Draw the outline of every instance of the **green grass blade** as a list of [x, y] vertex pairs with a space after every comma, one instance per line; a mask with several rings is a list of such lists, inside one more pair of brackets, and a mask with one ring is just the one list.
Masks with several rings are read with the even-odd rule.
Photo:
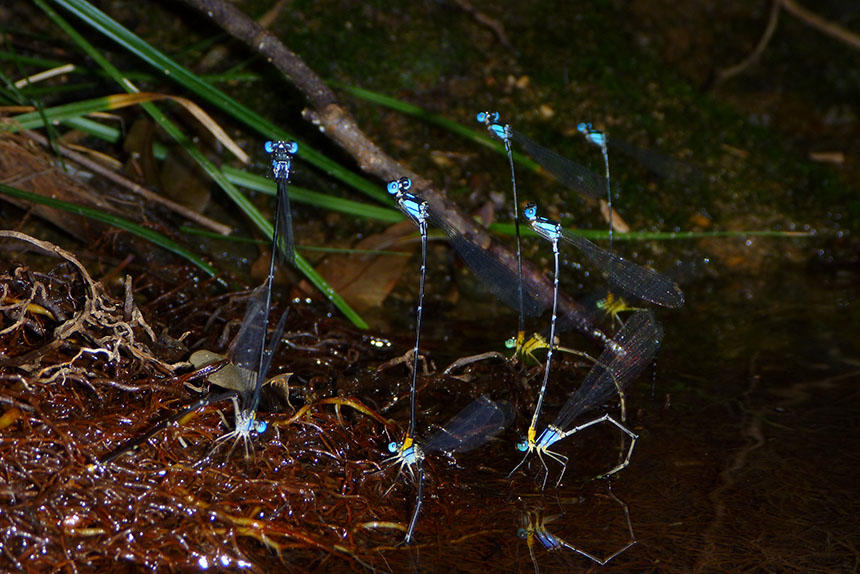
[[[437, 125], [474, 143], [490, 148], [507, 157], [507, 152], [504, 144], [497, 139], [489, 137], [474, 129], [466, 127], [441, 115], [430, 112], [418, 106], [375, 92], [334, 81], [328, 81], [330, 85], [361, 99], [387, 107], [416, 118]], [[539, 164], [525, 155], [513, 150], [512, 155], [517, 163], [533, 172], [537, 172], [541, 169]]]
[[346, 169], [288, 133], [269, 122], [264, 118], [231, 98], [210, 84], [178, 64], [84, 0], [53, 0], [73, 14], [147, 63], [163, 74], [255, 130], [268, 139], [290, 139], [298, 142], [300, 150], [299, 158], [313, 165], [381, 203], [390, 203], [387, 195], [380, 187]]
[[[296, 249], [307, 251], [328, 253], [391, 256], [398, 256], [409, 257], [410, 254], [402, 251], [344, 248], [304, 245], [296, 245]], [[234, 235], [227, 236], [211, 231], [188, 226], [182, 226], [179, 231], [192, 235], [206, 237], [214, 240], [238, 243], [263, 244], [269, 244], [269, 241], [247, 237], [242, 237]]]
[[[792, 237], [808, 237], [814, 235], [814, 232], [787, 231], [773, 230], [752, 230], [748, 231], [690, 231], [668, 232], [633, 232], [621, 233], [616, 230], [613, 234], [613, 240], [621, 241], [632, 240], [673, 240], [715, 238], [775, 237], [783, 238]], [[573, 233], [589, 239], [609, 239], [609, 230], [570, 229]], [[513, 223], [494, 223], [488, 227], [491, 231], [507, 235], [515, 235], [515, 227]], [[529, 227], [521, 227], [521, 235], [531, 237], [538, 237]]]
[[[41, 112], [31, 112], [12, 117], [6, 129], [12, 133], [23, 129], [36, 129], [44, 126], [46, 121], [51, 122], [62, 121], [100, 136], [109, 141], [117, 141], [120, 131], [78, 116], [112, 109], [110, 97], [101, 97], [45, 109]], [[403, 215], [396, 209], [371, 205], [312, 191], [296, 186], [290, 186], [290, 198], [301, 203], [312, 204], [319, 207], [360, 217], [393, 223], [403, 220]], [[220, 170], [230, 183], [275, 196], [276, 187], [273, 182], [261, 176], [248, 173], [236, 168], [225, 166]], [[162, 155], [167, 153], [167, 148], [161, 146]], [[218, 169], [212, 164], [211, 169]]]
[[23, 55], [20, 55], [13, 51], [0, 50], [0, 61], [11, 61], [16, 62], [20, 65], [30, 65], [42, 68], [49, 69], [61, 66], [66, 64], [69, 62], [31, 57]]
[[[34, 129], [42, 127], [48, 122], [61, 121], [111, 142], [116, 142], [121, 134], [118, 130], [78, 116], [112, 109], [109, 97], [102, 97], [46, 109], [42, 113], [30, 112], [12, 117], [6, 129], [12, 133], [21, 129]], [[394, 208], [377, 206], [336, 197], [295, 186], [290, 186], [290, 197], [297, 202], [310, 204], [323, 208], [365, 218], [394, 223], [403, 220], [403, 215]], [[220, 170], [230, 183], [275, 196], [276, 190], [274, 182], [258, 175], [251, 174], [236, 168], [225, 166]], [[167, 152], [167, 147], [157, 144], [156, 157], [163, 159]]]
[[[71, 118], [61, 121], [64, 125], [111, 143], [115, 143], [119, 142], [122, 134], [120, 130], [118, 129], [84, 117], [78, 117], [76, 118]], [[160, 160], [164, 160], [168, 153], [168, 147], [158, 142], [153, 142], [153, 150], [155, 157]]]
[[218, 272], [216, 268], [206, 262], [186, 248], [163, 235], [125, 219], [91, 208], [30, 192], [0, 183], [0, 193], [13, 197], [44, 205], [89, 218], [129, 232], [184, 258], [211, 276], [215, 276]]
[[110, 102], [111, 96], [105, 96], [87, 100], [80, 101], [44, 109], [41, 113], [37, 111], [17, 115], [10, 118], [10, 123], [4, 129], [13, 132], [23, 129], [35, 129], [46, 126], [45, 121], [55, 122], [73, 119], [90, 114], [114, 109]]
[[[49, 69], [58, 67], [70, 63], [67, 61], [63, 61], [23, 56], [10, 51], [0, 50], [0, 61], [14, 61], [21, 65], [30, 65], [38, 68]], [[222, 72], [224, 73], [205, 74], [198, 76], [203, 80], [212, 83], [256, 82], [261, 80], [261, 76], [252, 72], [234, 71]], [[160, 79], [151, 73], [133, 71], [135, 72], [126, 72], [126, 77], [132, 80], [153, 83]], [[84, 67], [76, 66], [74, 71], [70, 72], [69, 75], [77, 74], [89, 76], [93, 75], [107, 77], [104, 72], [90, 70]], [[70, 86], [76, 89], [87, 89], [91, 87], [90, 83]], [[52, 85], [51, 90], [65, 91], [67, 86]]]
[[[311, 204], [322, 208], [345, 213], [360, 217], [392, 223], [400, 222], [405, 218], [400, 211], [394, 208], [371, 205], [316, 192], [293, 185], [289, 189], [290, 199], [297, 202]], [[274, 182], [264, 177], [254, 174], [250, 174], [242, 170], [225, 165], [222, 170], [226, 177], [233, 183], [242, 187], [271, 195], [276, 195], [276, 186]]]

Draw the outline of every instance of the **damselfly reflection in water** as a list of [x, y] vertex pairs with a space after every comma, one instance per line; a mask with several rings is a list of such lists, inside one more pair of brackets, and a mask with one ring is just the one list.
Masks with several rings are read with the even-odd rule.
[[[607, 345], [584, 380], [570, 396], [561, 409], [554, 422], [546, 427], [538, 438], [535, 426], [530, 426], [526, 437], [517, 445], [517, 449], [526, 454], [510, 475], [525, 463], [531, 453], [537, 454], [545, 473], [543, 488], [550, 472], [544, 457], [554, 460], [563, 466], [556, 484], [560, 484], [568, 464], [568, 457], [549, 449], [553, 445], [574, 434], [599, 423], [609, 422], [627, 435], [631, 442], [624, 460], [600, 476], [609, 476], [628, 466], [638, 436], [607, 414], [582, 424], [570, 427], [581, 416], [599, 407], [617, 395], [625, 405], [625, 391], [652, 360], [660, 346], [663, 335], [662, 329], [651, 311], [640, 311], [631, 316], [613, 340], [613, 344]], [[622, 419], [626, 413], [622, 405]]]
[[[628, 506], [615, 495], [611, 487], [611, 482], [607, 482], [608, 494], [590, 494], [586, 496], [552, 502], [535, 497], [529, 497], [524, 500], [525, 507], [519, 516], [520, 526], [516, 535], [526, 542], [535, 574], [540, 574], [538, 548], [542, 548], [550, 555], [564, 563], [567, 568], [574, 568], [564, 555], [566, 550], [584, 557], [601, 566], [605, 565], [637, 543], [633, 529]], [[565, 526], [572, 523], [585, 524], [597, 530], [599, 524], [599, 537], [595, 536], [596, 532], [588, 532], [574, 540]], [[598, 550], [605, 546], [607, 550]]]
[[443, 452], [447, 454], [463, 453], [480, 447], [507, 427], [514, 419], [513, 407], [505, 401], [492, 401], [485, 396], [481, 396], [456, 415], [444, 426], [423, 443], [416, 442], [409, 435], [402, 443], [390, 442], [387, 449], [394, 455], [382, 462], [385, 467], [397, 466], [400, 473], [405, 468], [411, 477], [417, 484], [416, 502], [405, 538], [406, 543], [412, 542], [423, 499], [424, 472], [423, 462], [426, 455], [435, 452]]
[[[234, 438], [244, 440], [247, 458], [251, 432], [263, 433], [267, 426], [265, 422], [256, 420], [256, 410], [259, 403], [261, 389], [284, 328], [288, 312], [284, 312], [270, 339], [268, 346], [263, 348], [262, 362], [260, 358], [261, 347], [265, 345], [266, 329], [263, 321], [267, 296], [265, 284], [251, 294], [241, 326], [233, 344], [233, 361], [225, 366], [226, 372], [216, 372], [215, 382], [218, 386], [229, 390], [208, 394], [177, 413], [161, 421], [143, 435], [126, 442], [98, 460], [101, 464], [111, 462], [145, 443], [160, 431], [177, 422], [198, 409], [226, 400], [233, 400], [235, 412], [234, 430], [217, 439], [218, 443]], [[208, 351], [198, 351], [190, 360], [201, 368], [220, 362], [224, 358]], [[204, 460], [208, 459], [214, 451], [213, 449]]]

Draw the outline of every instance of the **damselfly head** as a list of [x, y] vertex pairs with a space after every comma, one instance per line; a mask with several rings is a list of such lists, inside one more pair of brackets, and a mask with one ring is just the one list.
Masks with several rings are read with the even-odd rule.
[[600, 147], [605, 147], [606, 141], [606, 137], [604, 133], [598, 130], [595, 130], [592, 124], [587, 122], [583, 122], [577, 125], [578, 131], [584, 135], [589, 142]]
[[499, 112], [494, 112], [484, 111], [478, 113], [476, 117], [477, 121], [486, 125], [489, 125], [493, 123], [497, 123], [500, 118]]
[[298, 144], [293, 141], [267, 141], [264, 145], [265, 151], [272, 155], [272, 166], [274, 177], [289, 177], [292, 156], [298, 152]]
[[517, 534], [518, 538], [522, 540], [526, 540], [528, 537], [529, 533], [527, 529], [522, 527], [517, 530]]
[[527, 222], [531, 222], [537, 219], [537, 208], [536, 204], [532, 203], [528, 203], [523, 211], [523, 216]]
[[264, 433], [267, 429], [267, 421], [257, 420], [255, 412], [248, 412], [244, 410], [240, 410], [235, 417], [235, 432], [237, 436], [248, 436], [253, 431], [259, 434]]
[[405, 176], [398, 179], [389, 181], [386, 187], [388, 193], [393, 196], [398, 198], [403, 193], [408, 191], [412, 185], [411, 179]]

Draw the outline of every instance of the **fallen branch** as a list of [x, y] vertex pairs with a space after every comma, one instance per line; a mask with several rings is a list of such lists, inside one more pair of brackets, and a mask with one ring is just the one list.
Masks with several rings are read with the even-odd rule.
[[838, 25], [828, 21], [823, 18], [799, 5], [793, 0], [777, 0], [785, 10], [809, 26], [835, 39], [856, 49], [860, 49], [860, 36], [853, 33]]
[[[231, 228], [177, 203], [138, 184], [90, 159], [83, 154], [70, 149], [61, 143], [55, 141], [55, 147], [63, 156], [142, 197], [148, 201], [159, 204], [185, 218], [196, 223], [202, 227], [224, 235], [230, 234]], [[49, 147], [50, 143], [47, 138], [33, 131], [25, 130], [23, 134], [44, 147]]]
[[860, 49], [860, 37], [844, 28], [825, 19], [799, 5], [793, 0], [773, 0], [771, 10], [765, 30], [755, 48], [748, 57], [738, 64], [720, 72], [718, 78], [718, 82], [722, 82], [743, 72], [758, 61], [771, 39], [777, 26], [779, 13], [782, 9], [794, 16], [803, 23], [835, 39], [856, 49]]

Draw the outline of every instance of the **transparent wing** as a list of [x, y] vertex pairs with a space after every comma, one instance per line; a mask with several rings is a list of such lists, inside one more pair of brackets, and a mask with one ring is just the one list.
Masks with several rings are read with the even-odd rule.
[[274, 238], [279, 260], [282, 264], [294, 265], [295, 261], [295, 247], [293, 230], [291, 209], [288, 192], [288, 188], [289, 184], [287, 178], [280, 176], [277, 180], [277, 203], [276, 212], [277, 224], [276, 237]]
[[668, 277], [655, 271], [613, 254], [588, 240], [567, 230], [562, 230], [563, 239], [577, 248], [596, 267], [607, 274], [610, 284], [639, 299], [669, 308], [678, 308], [684, 304], [684, 295], [680, 288]]
[[653, 150], [645, 149], [615, 138], [609, 138], [608, 144], [613, 150], [617, 150], [638, 162], [656, 174], [660, 177], [671, 180], [683, 181], [690, 184], [697, 185], [704, 182], [705, 177], [700, 168], [692, 164], [674, 158]]
[[[488, 290], [501, 301], [513, 309], [519, 310], [519, 281], [515, 257], [510, 260], [510, 266], [499, 260], [491, 253], [474, 242], [457, 233], [449, 233], [449, 242], [473, 273], [479, 277]], [[540, 316], [545, 308], [535, 290], [531, 289], [528, 281], [524, 281], [523, 288], [523, 315], [535, 317]]]
[[608, 344], [583, 382], [569, 398], [562, 408], [553, 424], [558, 429], [565, 430], [573, 421], [586, 412], [603, 404], [619, 393], [617, 388], [626, 389], [653, 359], [662, 341], [663, 335], [662, 327], [649, 309], [635, 313], [629, 318], [613, 340]]
[[266, 308], [267, 290], [266, 283], [254, 290], [248, 302], [240, 329], [233, 343], [232, 361], [239, 369], [241, 375], [240, 390], [243, 394], [254, 391], [257, 385], [257, 373], [261, 353], [265, 352], [264, 346], [266, 331], [266, 319], [268, 312]]
[[509, 425], [514, 420], [514, 409], [507, 401], [491, 401], [485, 396], [481, 396], [455, 416], [441, 429], [432, 435], [426, 442], [421, 445], [424, 452], [436, 452], [441, 451], [455, 453], [472, 450], [482, 445]]
[[589, 169], [542, 146], [515, 130], [510, 130], [511, 138], [516, 142], [536, 161], [548, 172], [566, 187], [578, 193], [598, 199], [606, 198], [606, 186], [603, 178], [595, 174]]
[[281, 337], [283, 333], [288, 313], [287, 309], [282, 315], [275, 329], [272, 334], [268, 344], [266, 350], [261, 371], [261, 378], [264, 380], [267, 376], [273, 356], [276, 354], [281, 341]]

